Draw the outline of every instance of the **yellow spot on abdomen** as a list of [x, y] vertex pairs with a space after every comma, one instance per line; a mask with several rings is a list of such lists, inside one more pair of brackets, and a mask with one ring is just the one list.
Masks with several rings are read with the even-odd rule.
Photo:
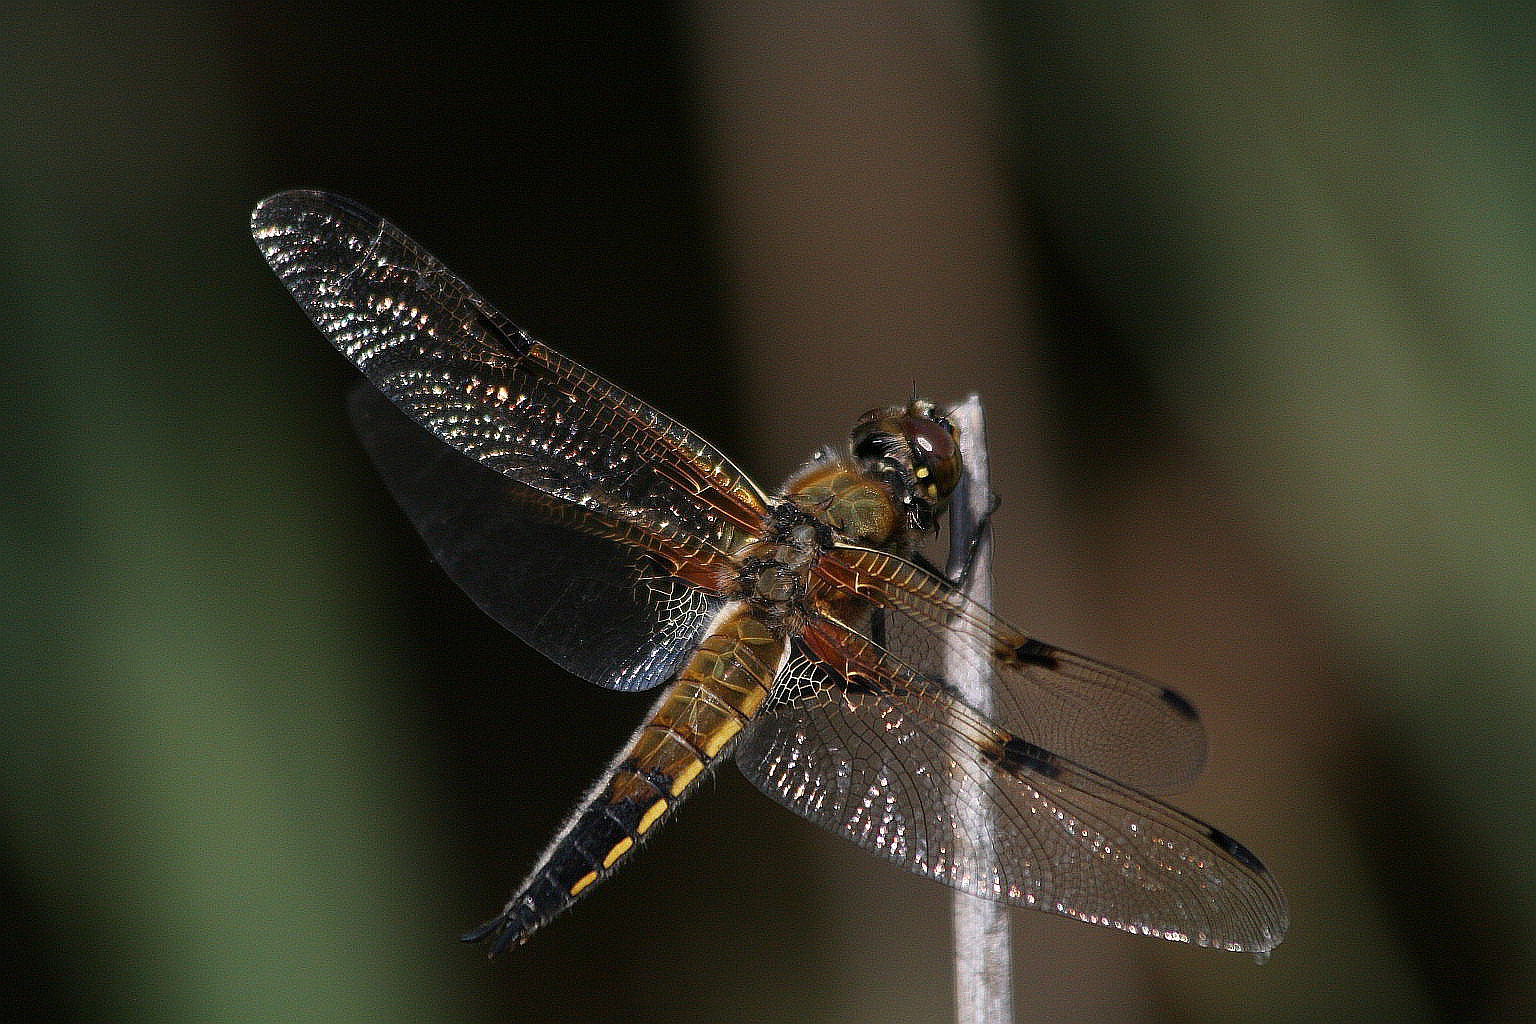
[[703, 753], [713, 759], [728, 741], [741, 731], [743, 725], [738, 719], [732, 718], [725, 721], [705, 738], [705, 743], [702, 749]]
[[645, 813], [640, 820], [636, 829], [637, 834], [644, 834], [667, 809], [668, 804], [666, 799], [658, 799]]
[[686, 787], [702, 772], [704, 764], [696, 758], [691, 760], [688, 766], [678, 771], [675, 778], [670, 787], [670, 793], [675, 797], [681, 794]]
[[570, 889], [570, 895], [574, 897], [597, 880], [597, 871], [591, 871], [578, 880]]
[[603, 869], [609, 869], [621, 857], [633, 847], [633, 839], [627, 836], [622, 839], [608, 852], [603, 861]]

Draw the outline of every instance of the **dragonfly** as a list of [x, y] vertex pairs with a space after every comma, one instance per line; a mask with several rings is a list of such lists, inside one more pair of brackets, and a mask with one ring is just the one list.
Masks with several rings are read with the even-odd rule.
[[[1030, 637], [973, 600], [920, 554], [963, 474], [965, 439], [934, 403], [916, 400], [863, 414], [844, 443], [824, 448], [774, 492], [762, 489], [715, 447], [682, 424], [523, 331], [397, 227], [354, 201], [322, 191], [285, 191], [261, 201], [252, 213], [252, 234], [270, 266], [327, 339], [364, 374], [352, 404], [359, 432], [388, 487], [447, 574], [491, 617], [567, 671], [614, 691], [660, 690], [654, 706], [497, 915], [463, 937], [498, 954], [515, 947], [622, 867], [726, 759], [773, 800], [883, 859], [972, 895], [1129, 932], [1208, 947], [1265, 954], [1284, 938], [1289, 916], [1283, 892], [1258, 857], [1229, 835], [1157, 798], [1190, 783], [1205, 763], [1206, 735], [1192, 702], [1159, 682]], [[959, 676], [981, 681], [993, 698], [986, 714], [960, 696]]]

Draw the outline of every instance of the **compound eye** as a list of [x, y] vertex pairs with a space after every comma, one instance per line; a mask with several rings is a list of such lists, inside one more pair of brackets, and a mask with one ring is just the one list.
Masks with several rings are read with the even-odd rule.
[[854, 438], [853, 453], [858, 459], [873, 459], [888, 458], [894, 447], [900, 446], [900, 437], [885, 430], [871, 429]]
[[906, 430], [911, 448], [915, 478], [929, 502], [942, 502], [950, 496], [958, 482], [961, 470], [961, 454], [951, 426], [947, 421], [913, 417], [907, 421]]

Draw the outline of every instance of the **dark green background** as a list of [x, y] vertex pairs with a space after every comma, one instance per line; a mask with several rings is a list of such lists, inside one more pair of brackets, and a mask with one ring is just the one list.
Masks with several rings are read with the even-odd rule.
[[[947, 1006], [945, 898], [781, 812], [727, 771], [620, 877], [506, 961], [490, 966], [451, 939], [500, 904], [577, 796], [643, 714], [644, 698], [614, 695], [565, 677], [483, 619], [432, 565], [374, 478], [345, 420], [343, 397], [355, 375], [309, 325], [261, 262], [245, 219], [256, 198], [288, 186], [346, 193], [387, 214], [523, 325], [716, 439], [766, 480], [801, 452], [763, 451], [743, 401], [794, 392], [795, 379], [750, 380], [722, 218], [696, 12], [683, 5], [512, 4], [492, 14], [248, 4], [135, 13], [87, 5], [14, 5], [0, 16], [0, 281], [5, 330], [0, 685], [0, 1002], [21, 1020], [928, 1020]], [[1532, 160], [1532, 18], [1478, 3], [912, 5], [916, 39], [954, 23], [973, 27], [993, 152], [1022, 244], [1012, 280], [1030, 298], [1020, 356], [956, 374], [1006, 395], [1018, 379], [1039, 396], [1080, 561], [1071, 563], [1113, 607], [1083, 638], [1134, 634], [1106, 652], [1178, 680], [1212, 715], [1213, 788], [1186, 803], [1252, 843], [1292, 897], [1292, 935], [1270, 964], [1032, 919], [1019, 941], [1020, 1019], [1511, 1020], [1531, 1011], [1536, 966], [1536, 161]], [[866, 408], [935, 385], [906, 369], [923, 331], [846, 353], [825, 336], [770, 342], [848, 376], [846, 404], [804, 426], [829, 441]], [[1241, 644], [1247, 596], [1179, 620], [1178, 583], [1209, 572], [1203, 554], [1241, 537], [1219, 593], [1260, 596], [1285, 625], [1233, 669], [1212, 636]], [[1028, 542], [1032, 494], [1006, 493], [1000, 545]], [[1271, 669], [1286, 682], [1254, 713], [1253, 692], [1218, 680]], [[1023, 618], [1035, 580], [1000, 573], [998, 593], [1008, 615]], [[1067, 960], [1071, 983], [1031, 990], [1032, 965]], [[1136, 633], [1172, 645], [1139, 660]]]

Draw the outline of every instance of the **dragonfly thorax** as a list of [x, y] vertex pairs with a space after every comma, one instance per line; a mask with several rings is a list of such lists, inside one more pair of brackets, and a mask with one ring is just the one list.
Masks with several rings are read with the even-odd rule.
[[891, 482], [862, 472], [848, 458], [812, 461], [790, 478], [786, 503], [798, 508], [838, 539], [876, 547], [903, 546], [906, 524]]
[[767, 624], [777, 626], [795, 619], [808, 593], [810, 574], [819, 556], [834, 541], [832, 530], [793, 501], [783, 501], [774, 507], [762, 538], [743, 547], [734, 556], [738, 566], [736, 598], [751, 603], [756, 615]]

